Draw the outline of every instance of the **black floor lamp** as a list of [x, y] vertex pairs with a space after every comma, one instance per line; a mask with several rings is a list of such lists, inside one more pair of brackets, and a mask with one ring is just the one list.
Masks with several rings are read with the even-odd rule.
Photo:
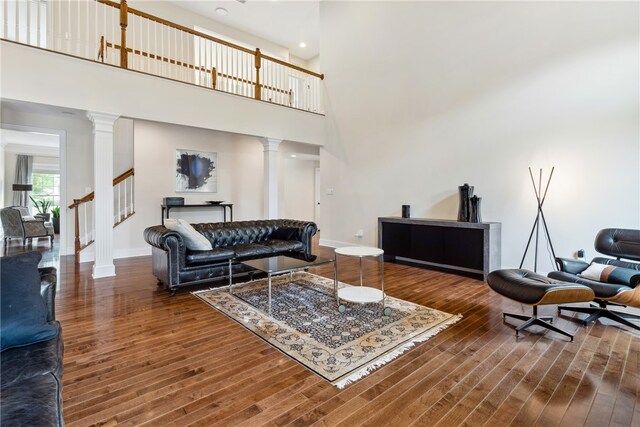
[[551, 240], [549, 232], [543, 210], [543, 207], [555, 167], [552, 167], [551, 172], [545, 186], [544, 194], [541, 192], [542, 188], [542, 169], [539, 170], [539, 177], [537, 186], [536, 183], [530, 166], [529, 171], [537, 202], [537, 213], [519, 268], [522, 268], [533, 237], [535, 232], [534, 272], [537, 272], [538, 248], [540, 229], [540, 222], [542, 224], [547, 241], [554, 259], [555, 259], [555, 252]]

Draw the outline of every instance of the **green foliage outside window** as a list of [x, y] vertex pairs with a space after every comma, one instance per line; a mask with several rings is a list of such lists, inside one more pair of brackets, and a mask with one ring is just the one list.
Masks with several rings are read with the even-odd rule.
[[59, 174], [33, 173], [32, 176], [32, 181], [33, 189], [31, 195], [35, 207], [36, 202], [39, 206], [43, 202], [49, 202], [49, 206], [47, 208], [47, 212], [51, 212], [51, 207], [60, 206], [60, 178]]

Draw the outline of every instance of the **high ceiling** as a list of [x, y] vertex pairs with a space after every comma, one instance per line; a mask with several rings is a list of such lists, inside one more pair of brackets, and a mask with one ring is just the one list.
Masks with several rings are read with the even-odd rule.
[[[288, 48], [291, 54], [307, 60], [316, 56], [319, 52], [319, 0], [300, 0], [296, 1], [276, 0], [248, 0], [244, 3], [234, 0], [175, 0], [171, 2], [178, 6], [204, 16], [221, 23], [241, 30]], [[229, 14], [222, 16], [216, 13], [216, 8], [225, 8]], [[301, 42], [307, 43], [305, 48], [300, 47]]]

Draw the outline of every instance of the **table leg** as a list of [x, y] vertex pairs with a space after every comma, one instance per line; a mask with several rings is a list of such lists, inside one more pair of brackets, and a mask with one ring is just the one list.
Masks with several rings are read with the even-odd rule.
[[[334, 292], [336, 300], [338, 300], [338, 258], [336, 254], [334, 262]], [[339, 300], [338, 303], [339, 305]]]
[[271, 306], [272, 294], [271, 290], [272, 284], [272, 278], [271, 273], [268, 273], [268, 312], [270, 316], [271, 314]]
[[362, 288], [363, 284], [363, 265], [362, 267], [363, 261], [363, 257], [360, 257], [360, 285]]
[[233, 206], [229, 206], [230, 214], [230, 222], [233, 222]]
[[229, 259], [229, 293], [232, 294], [232, 261], [233, 260]]
[[223, 206], [223, 222], [227, 223], [225, 222], [227, 222], [226, 219], [226, 207]]

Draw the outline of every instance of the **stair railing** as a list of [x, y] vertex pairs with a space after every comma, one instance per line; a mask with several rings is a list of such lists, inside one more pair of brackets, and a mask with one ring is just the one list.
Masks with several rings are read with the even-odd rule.
[[323, 75], [265, 54], [258, 49], [249, 49], [129, 7], [127, 1], [95, 0], [79, 1], [75, 0], [19, 1], [0, 1], [0, 38], [118, 66], [122, 68], [153, 75], [316, 113], [324, 113], [321, 92]]
[[[94, 232], [93, 221], [93, 214], [95, 193], [93, 191], [80, 199], [76, 199], [67, 207], [74, 210], [75, 222], [75, 229], [74, 250], [77, 261], [82, 250], [94, 242], [93, 236]], [[114, 191], [114, 228], [135, 214], [134, 203], [134, 170], [133, 168], [116, 177], [113, 181]]]

